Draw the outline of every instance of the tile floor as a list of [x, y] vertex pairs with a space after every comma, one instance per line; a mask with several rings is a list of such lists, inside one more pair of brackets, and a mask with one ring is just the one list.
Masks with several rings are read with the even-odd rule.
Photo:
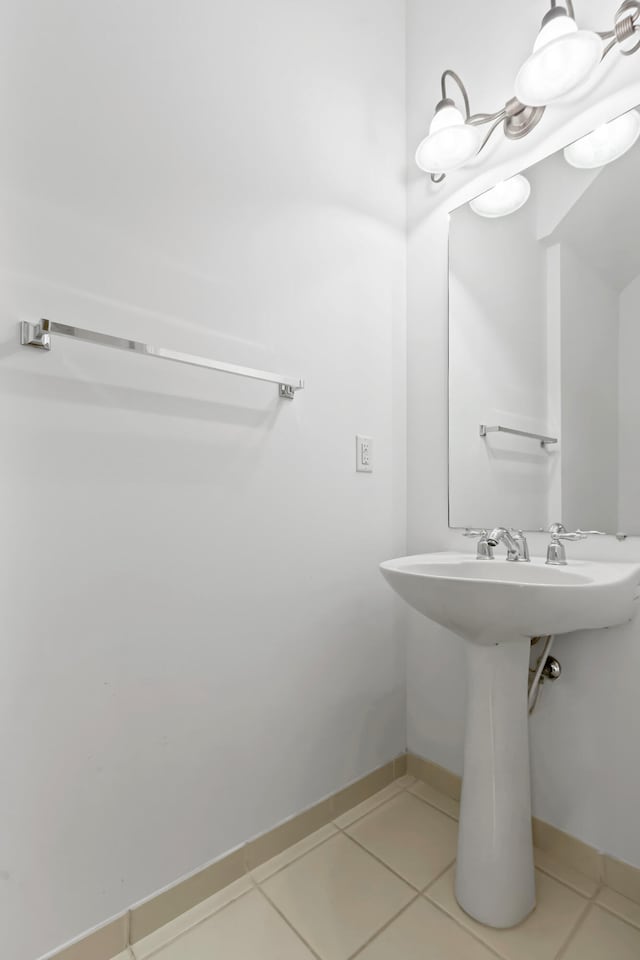
[[497, 931], [476, 923], [456, 905], [453, 890], [458, 804], [427, 785], [405, 776], [352, 810], [135, 945], [118, 960], [344, 960], [506, 960], [640, 960], [640, 906], [541, 853], [536, 853], [538, 902], [537, 910], [516, 929]]

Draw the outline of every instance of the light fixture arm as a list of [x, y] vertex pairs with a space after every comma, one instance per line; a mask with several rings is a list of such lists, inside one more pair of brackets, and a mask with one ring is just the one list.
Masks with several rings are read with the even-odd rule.
[[[573, 4], [572, 0], [565, 0], [567, 12], [574, 20], [575, 18], [575, 13]], [[551, 0], [551, 8], [556, 8], [557, 4], [556, 0]]]
[[476, 125], [492, 122], [500, 117], [504, 118], [505, 114], [504, 108], [494, 113], [479, 113], [471, 114], [469, 96], [465, 85], [458, 73], [450, 69], [446, 69], [441, 76], [441, 88], [442, 100], [446, 100], [453, 99], [448, 96], [447, 85], [447, 78], [451, 78], [457, 85], [462, 96], [464, 108], [465, 122]]
[[468, 122], [473, 125], [480, 125], [491, 122], [499, 118], [504, 119], [506, 115], [506, 111], [503, 107], [501, 110], [492, 114], [484, 113], [477, 113], [470, 116]]
[[446, 69], [442, 74], [441, 79], [441, 88], [442, 100], [450, 99], [448, 96], [446, 84], [447, 78], [451, 78], [457, 85], [462, 96], [465, 110], [465, 121], [469, 121], [470, 117], [470, 104], [467, 90], [460, 76], [454, 71], [450, 69]]
[[485, 136], [479, 148], [478, 153], [479, 153], [484, 149], [495, 130], [504, 122], [507, 116], [507, 112], [504, 108], [499, 114], [495, 115], [494, 121]]
[[[610, 30], [597, 33], [602, 39], [610, 41], [603, 51], [602, 60], [616, 47], [640, 32], [640, 3], [635, 0], [625, 0], [616, 12], [614, 27]], [[640, 50], [640, 39], [628, 50], [620, 49], [620, 53], [624, 56], [629, 56]]]

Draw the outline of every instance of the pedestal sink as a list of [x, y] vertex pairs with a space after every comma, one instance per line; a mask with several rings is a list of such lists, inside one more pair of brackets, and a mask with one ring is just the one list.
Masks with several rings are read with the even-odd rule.
[[527, 563], [502, 560], [477, 560], [467, 554], [435, 553], [392, 560], [381, 564], [382, 573], [396, 592], [416, 610], [464, 638], [467, 652], [468, 686], [463, 780], [456, 874], [456, 897], [463, 910], [481, 922], [494, 927], [510, 927], [522, 921], [535, 906], [535, 891], [531, 819], [527, 686], [531, 638], [578, 630], [609, 627], [631, 620], [640, 600], [640, 565], [572, 560], [567, 567], [545, 565], [540, 558]]

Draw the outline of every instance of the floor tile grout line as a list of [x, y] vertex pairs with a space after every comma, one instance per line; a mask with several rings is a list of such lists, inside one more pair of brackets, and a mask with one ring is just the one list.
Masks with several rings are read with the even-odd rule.
[[[593, 901], [600, 891], [602, 885], [600, 884], [596, 889], [595, 893], [588, 895], [579, 890], [565, 879], [561, 879], [557, 874], [551, 872], [547, 869], [536, 864], [534, 869], [553, 880], [559, 883], [579, 896], [583, 899], [589, 902]], [[582, 874], [588, 879], [587, 875]], [[562, 864], [562, 860], [558, 862]]]
[[[340, 831], [393, 873], [404, 882], [408, 884], [419, 893], [423, 893], [427, 889], [441, 877], [455, 862], [455, 856], [441, 872], [423, 888], [417, 887], [410, 881], [396, 871], [396, 870], [374, 853], [362, 843], [347, 832], [356, 823], [361, 821], [357, 820], [343, 828], [337, 827]], [[448, 817], [448, 815], [443, 811], [419, 797], [415, 797], [415, 795], [410, 794], [421, 801], [434, 810]], [[403, 788], [403, 792], [410, 793], [408, 788]], [[392, 797], [385, 803], [396, 798], [399, 794]], [[372, 809], [370, 813], [375, 812]], [[373, 809], [380, 809], [378, 807]], [[448, 819], [455, 819], [450, 817]]]
[[428, 897], [424, 892], [422, 896], [430, 905], [434, 907], [447, 918], [453, 922], [458, 928], [468, 935], [477, 943], [481, 945], [499, 960], [508, 960], [493, 947], [489, 945], [483, 940], [479, 938], [475, 932], [458, 921], [457, 918], [447, 912], [446, 909], [437, 902]]
[[[246, 873], [257, 886], [265, 883], [273, 877], [279, 874], [290, 866], [328, 842], [341, 832], [340, 828], [336, 826], [334, 822], [330, 821], [326, 826], [330, 825], [335, 827], [335, 831], [314, 845], [269, 874], [263, 880], [259, 880], [253, 876], [255, 870], [258, 870], [270, 861], [265, 861], [265, 864], [261, 864]], [[274, 856], [281, 856], [290, 848], [286, 848], [280, 853]], [[297, 842], [302, 842], [313, 834], [311, 834]]]
[[561, 946], [554, 959], [555, 960], [560, 960], [564, 956], [574, 938], [577, 934], [582, 926], [593, 905], [591, 901], [587, 901], [586, 907], [580, 915], [578, 919], [573, 926], [566, 939]]
[[640, 907], [640, 897], [631, 896], [626, 893], [623, 893], [619, 890], [606, 884], [603, 880], [602, 884], [602, 888], [609, 890], [613, 893], [622, 898], [629, 901], [636, 907]]
[[[406, 885], [410, 887], [414, 894], [408, 903], [395, 913], [358, 948], [355, 953], [349, 955], [348, 960], [354, 958], [395, 920], [412, 904], [421, 898], [421, 891], [391, 868], [360, 843], [352, 838], [342, 829], [338, 827], [338, 833], [344, 835], [346, 839], [350, 840]], [[266, 892], [258, 885], [263, 894], [309, 948], [315, 956], [320, 957], [302, 936], [295, 926], [268, 896]], [[337, 835], [335, 834], [317, 846], [320, 846]], [[318, 849], [314, 846], [313, 850]]]
[[[364, 813], [348, 823], [344, 828], [336, 823], [351, 811], [346, 811], [330, 822], [340, 830], [350, 827], [359, 822], [380, 807], [394, 799], [403, 792], [407, 792], [407, 788], [403, 787], [399, 787], [397, 791], [384, 799], [381, 800]], [[375, 794], [371, 798], [367, 798], [360, 803], [365, 803], [369, 800], [372, 799]], [[391, 784], [382, 789], [386, 790]], [[356, 807], [361, 804], [355, 804]], [[356, 808], [353, 806], [352, 810]]]
[[[402, 787], [393, 795], [381, 801], [361, 816], [343, 827], [343, 826], [338, 825], [337, 820], [332, 820], [324, 826], [332, 826], [335, 828], [335, 832], [326, 837], [313, 846], [298, 855], [271, 873], [262, 880], [255, 879], [253, 873], [265, 864], [261, 864], [251, 869], [247, 868], [245, 872], [247, 876], [251, 877], [252, 881], [258, 885], [260, 885], [275, 876], [279, 874], [288, 867], [310, 853], [326, 843], [338, 833], [342, 833], [347, 835], [352, 841], [353, 839], [346, 831], [372, 813], [404, 792], [410, 793], [409, 787]], [[446, 816], [450, 816], [432, 804], [420, 797], [416, 797], [416, 799], [420, 799], [429, 806]], [[369, 853], [372, 853], [369, 850], [357, 841], [353, 841], [355, 842]], [[285, 853], [288, 848], [285, 848], [280, 854], [276, 854], [273, 859], [277, 856], [280, 856]], [[387, 864], [380, 860], [380, 858], [376, 857], [379, 861], [385, 865], [388, 869], [392, 869]], [[309, 834], [307, 837], [297, 842], [302, 842], [313, 834]], [[340, 819], [343, 815], [336, 819]], [[401, 879], [405, 880], [402, 876]], [[419, 889], [414, 887], [415, 890]], [[411, 796], [415, 796], [413, 793]], [[265, 861], [267, 864], [269, 861]], [[415, 886], [412, 883], [411, 886]]]
[[[387, 798], [382, 800], [368, 811], [360, 817], [353, 821], [353, 823], [357, 822], [362, 819], [374, 810], [380, 806], [387, 802], [395, 796], [404, 791], [408, 790], [408, 786], [412, 786], [413, 782], [412, 784], [406, 786], [398, 786], [397, 792]], [[354, 809], [362, 803], [366, 803], [366, 802], [374, 797], [379, 793], [390, 788], [392, 786], [399, 780], [409, 775], [404, 774], [403, 775], [390, 781], [385, 787], [368, 797], [351, 807], [350, 810]], [[335, 818], [331, 818], [322, 826], [327, 826], [332, 825], [338, 830], [343, 829], [336, 824], [336, 820], [341, 818], [350, 812], [347, 810]], [[255, 867], [251, 868], [247, 865], [245, 857], [244, 861], [244, 865], [245, 873], [250, 874], [253, 870], [260, 869], [258, 868], [264, 864], [259, 864]], [[268, 859], [273, 859], [280, 855], [291, 847], [287, 847], [279, 854], [275, 854], [274, 857]], [[249, 846], [252, 841], [248, 841], [242, 845], [245, 850]], [[302, 837], [300, 841], [295, 842], [302, 842], [313, 834], [309, 834], [308, 833], [306, 837]], [[328, 798], [330, 802], [335, 799], [333, 796]], [[417, 778], [413, 778], [414, 783], [417, 782]], [[323, 827], [319, 827], [318, 830], [323, 829]], [[292, 844], [289, 846], [294, 846], [296, 844]], [[287, 821], [285, 821], [283, 825], [287, 823]], [[351, 822], [348, 826], [352, 826]], [[264, 862], [268, 864], [268, 860]], [[294, 859], [299, 859], [299, 856]], [[313, 833], [318, 831], [312, 831]], [[302, 853], [301, 856], [305, 856]], [[255, 839], [260, 839], [259, 837]], [[321, 841], [322, 843], [326, 841]]]
[[381, 800], [364, 813], [357, 817], [347, 825], [349, 827], [363, 819], [375, 810], [403, 792], [409, 792], [410, 788], [418, 782], [414, 776], [412, 784], [402, 785], [398, 785], [398, 781], [408, 775], [403, 775], [403, 777], [397, 778], [375, 793], [356, 804], [351, 808], [330, 821], [340, 829], [344, 829], [338, 826], [337, 821], [341, 819], [362, 804], [366, 803], [374, 799], [378, 794], [390, 789], [392, 786], [397, 785], [397, 789], [389, 796]]
[[410, 881], [405, 878], [392, 867], [369, 849], [362, 843], [347, 833], [346, 830], [339, 831], [349, 840], [370, 856], [391, 873], [418, 894], [422, 893], [421, 892], [420, 888]]
[[[405, 788], [405, 791], [415, 798], [446, 816], [456, 823], [459, 823], [459, 818], [444, 810], [440, 807], [418, 794], [412, 792], [409, 788]], [[445, 793], [443, 796], [447, 796]], [[448, 799], [454, 799], [453, 797]]]
[[449, 862], [445, 868], [435, 877], [425, 885], [420, 892], [424, 897], [426, 895], [427, 891], [447, 873], [456, 862], [456, 857], [453, 860]]
[[[591, 902], [593, 906], [599, 908], [609, 915], [614, 917], [621, 922], [622, 922], [636, 931], [640, 931], [640, 918], [637, 923], [629, 920], [614, 911], [605, 905], [594, 899]], [[604, 884], [602, 888], [606, 888]], [[635, 900], [630, 902], [635, 903]], [[605, 889], [611, 889], [610, 887]]]
[[257, 889], [267, 902], [277, 913], [298, 938], [305, 946], [316, 960], [323, 960], [320, 955], [302, 935], [299, 930], [295, 927], [290, 919], [286, 915], [275, 903], [259, 885]]
[[[137, 955], [135, 951], [135, 944], [130, 944], [129, 948], [133, 956], [134, 960], [151, 960], [157, 953], [178, 940], [185, 935], [203, 924], [229, 907], [248, 894], [253, 892], [257, 885], [249, 875], [249, 879], [252, 884], [252, 888], [244, 891], [204, 916], [160, 944], [142, 958]], [[172, 922], [182, 917], [190, 911], [186, 910], [170, 921], [167, 921], [167, 924]], [[151, 932], [155, 933], [163, 927], [159, 927], [156, 931]], [[136, 943], [140, 943], [146, 938], [143, 938]], [[227, 888], [221, 888], [220, 892]], [[199, 904], [194, 905], [199, 907]]]
[[366, 940], [354, 953], [349, 955], [347, 960], [354, 960], [371, 944], [381, 935], [413, 905], [421, 898], [418, 892], [411, 900], [396, 913], [381, 927]]

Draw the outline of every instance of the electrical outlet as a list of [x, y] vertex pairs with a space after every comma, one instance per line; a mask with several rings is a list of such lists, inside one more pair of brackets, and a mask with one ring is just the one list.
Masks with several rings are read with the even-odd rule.
[[356, 435], [356, 472], [373, 472], [373, 438], [360, 435]]

